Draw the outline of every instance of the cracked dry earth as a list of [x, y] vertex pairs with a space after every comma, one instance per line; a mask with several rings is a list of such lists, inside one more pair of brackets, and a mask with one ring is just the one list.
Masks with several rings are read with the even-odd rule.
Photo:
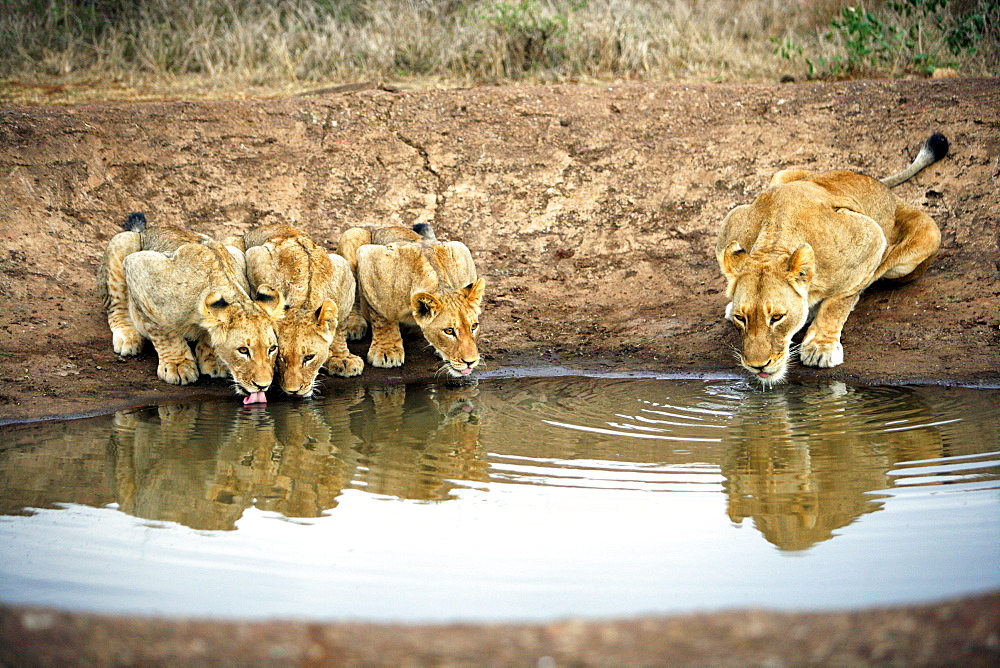
[[[837, 378], [861, 382], [995, 382], [1000, 369], [997, 229], [1000, 84], [997, 80], [875, 81], [800, 85], [645, 84], [390, 92], [377, 88], [306, 98], [229, 102], [118, 104], [3, 109], [0, 116], [0, 259], [0, 422], [69, 414], [229, 390], [222, 381], [175, 389], [155, 380], [155, 354], [124, 362], [113, 353], [94, 283], [97, 260], [130, 211], [144, 211], [152, 223], [179, 225], [222, 238], [271, 221], [296, 224], [333, 249], [340, 232], [352, 225], [433, 223], [440, 237], [466, 241], [488, 283], [482, 346], [489, 369], [562, 365], [602, 371], [734, 372], [734, 331], [722, 318], [724, 284], [711, 251], [724, 212], [753, 198], [777, 169], [796, 165], [815, 170], [846, 167], [881, 177], [904, 167], [931, 130], [950, 137], [952, 154], [896, 189], [903, 198], [927, 209], [943, 230], [942, 252], [925, 278], [901, 289], [873, 289], [862, 299], [844, 331], [845, 364], [833, 370], [795, 369], [793, 378]], [[437, 367], [417, 340], [406, 367], [398, 371], [367, 370], [359, 381], [429, 376]]]
[[[560, 366], [594, 371], [735, 374], [735, 332], [722, 318], [725, 286], [712, 254], [717, 227], [730, 207], [751, 201], [778, 169], [795, 166], [816, 170], [847, 168], [882, 177], [907, 165], [926, 136], [937, 130], [950, 137], [951, 154], [895, 190], [901, 197], [926, 209], [943, 231], [942, 252], [923, 279], [898, 289], [873, 288], [862, 298], [844, 331], [845, 364], [832, 370], [794, 368], [790, 379], [840, 379], [850, 382], [997, 384], [1000, 377], [1000, 287], [998, 243], [1000, 204], [1000, 79], [951, 79], [769, 85], [652, 83], [596, 86], [491, 87], [462, 90], [386, 90], [375, 86], [291, 99], [2, 108], [0, 121], [0, 423], [101, 412], [138, 404], [232, 394], [226, 382], [212, 381], [180, 389], [157, 381], [153, 352], [125, 361], [115, 356], [94, 283], [99, 257], [130, 211], [144, 211], [152, 223], [178, 225], [221, 238], [267, 222], [296, 224], [332, 249], [340, 232], [351, 226], [431, 222], [441, 238], [465, 241], [488, 283], [481, 346], [489, 371]], [[411, 338], [402, 370], [367, 370], [357, 380], [325, 379], [328, 384], [431, 378], [438, 365], [419, 341]], [[935, 625], [929, 613], [912, 624]]]

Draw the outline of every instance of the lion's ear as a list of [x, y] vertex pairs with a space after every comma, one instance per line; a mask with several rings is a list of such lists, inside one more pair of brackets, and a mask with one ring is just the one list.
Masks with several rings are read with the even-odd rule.
[[771, 187], [803, 179], [809, 176], [809, 172], [801, 169], [785, 169], [779, 171], [773, 175], [769, 185]]
[[809, 285], [815, 273], [815, 257], [813, 249], [809, 244], [803, 244], [793, 252], [789, 258], [787, 267], [789, 280], [801, 287], [805, 287]]
[[418, 292], [413, 295], [411, 299], [411, 310], [418, 324], [431, 320], [440, 312], [442, 305], [439, 299], [430, 293], [422, 292]]
[[480, 278], [462, 289], [462, 294], [473, 308], [479, 310], [484, 293], [485, 287], [485, 278]]
[[335, 321], [338, 315], [339, 310], [336, 303], [331, 299], [327, 298], [317, 310], [315, 314], [318, 326], [328, 326], [331, 321]]
[[219, 292], [213, 291], [206, 296], [204, 300], [199, 306], [199, 311], [205, 319], [208, 325], [216, 325], [228, 321], [228, 317], [230, 304]]
[[257, 288], [254, 300], [271, 318], [277, 318], [284, 314], [284, 300], [281, 294], [272, 286], [268, 284], [261, 284]]
[[720, 264], [724, 273], [728, 279], [732, 280], [737, 273], [739, 268], [748, 255], [747, 251], [743, 249], [737, 241], [733, 241], [724, 248], [720, 260]]

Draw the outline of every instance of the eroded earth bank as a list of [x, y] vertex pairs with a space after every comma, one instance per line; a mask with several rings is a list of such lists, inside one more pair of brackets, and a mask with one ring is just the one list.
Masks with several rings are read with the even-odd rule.
[[[833, 378], [862, 383], [1000, 384], [1000, 252], [1000, 80], [954, 79], [770, 85], [654, 84], [417, 90], [366, 88], [281, 100], [5, 108], [0, 114], [0, 423], [110, 411], [127, 406], [232, 392], [221, 380], [179, 389], [157, 381], [152, 349], [136, 360], [116, 357], [95, 287], [96, 263], [129, 212], [144, 211], [152, 223], [179, 225], [220, 238], [275, 221], [299, 226], [332, 249], [340, 232], [350, 226], [431, 222], [441, 238], [463, 240], [488, 282], [481, 345], [489, 371], [561, 366], [598, 372], [735, 373], [735, 332], [722, 318], [725, 286], [712, 255], [716, 230], [726, 210], [753, 198], [776, 170], [793, 166], [817, 170], [848, 168], [882, 177], [905, 166], [932, 130], [947, 134], [952, 154], [896, 190], [931, 214], [943, 231], [942, 252], [923, 279], [899, 289], [873, 289], [862, 298], [844, 331], [845, 364], [832, 370], [794, 369], [790, 379]], [[972, 616], [919, 609], [872, 614], [844, 637], [867, 639], [846, 661], [997, 657], [997, 597], [957, 603]], [[603, 629], [621, 639], [626, 630], [593, 622], [567, 635], [540, 627], [512, 634], [529, 645], [530, 632], [564, 642], [561, 658], [601, 662], [669, 660], [668, 654], [583, 654]], [[371, 370], [350, 381], [326, 379], [325, 384], [432, 378], [438, 362], [413, 338], [402, 370]], [[422, 655], [426, 662], [524, 662], [531, 654], [475, 654], [483, 638]], [[48, 617], [67, 640], [115, 632], [117, 620]], [[957, 633], [919, 657], [892, 653], [924, 632], [945, 638], [947, 627]], [[9, 609], [0, 616], [0, 634], [31, 640], [29, 617]], [[717, 642], [734, 642], [733, 661], [752, 639], [738, 623]], [[776, 638], [788, 620], [739, 618]], [[820, 643], [818, 620], [847, 624], [846, 618], [817, 616], [801, 637]], [[814, 645], [798, 661], [836, 660]], [[101, 626], [74, 637], [70, 631], [88, 623]], [[255, 626], [248, 638], [281, 631]], [[692, 653], [691, 661], [727, 657]], [[643, 638], [650, 653], [661, 646]], [[317, 641], [324, 652], [338, 645]]]

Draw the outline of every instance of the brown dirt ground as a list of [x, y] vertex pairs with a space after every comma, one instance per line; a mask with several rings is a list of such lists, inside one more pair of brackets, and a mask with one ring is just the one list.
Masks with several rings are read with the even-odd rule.
[[[129, 211], [144, 211], [152, 223], [179, 225], [220, 237], [273, 221], [298, 225], [332, 248], [346, 226], [432, 222], [440, 237], [466, 241], [488, 283], [481, 345], [490, 371], [560, 366], [595, 371], [648, 371], [689, 374], [734, 372], [735, 332], [722, 318], [725, 287], [712, 253], [717, 225], [732, 206], [750, 201], [777, 169], [796, 166], [817, 170], [848, 168], [881, 177], [904, 167], [929, 132], [942, 131], [952, 142], [951, 155], [896, 189], [900, 196], [930, 212], [944, 232], [941, 253], [925, 277], [901, 288], [870, 290], [844, 328], [845, 364], [832, 370], [794, 369], [791, 379], [831, 378], [860, 383], [1000, 384], [1000, 215], [1000, 79], [946, 79], [764, 85], [680, 83], [419, 90], [357, 86], [284, 100], [0, 108], [0, 424], [115, 410], [125, 406], [232, 393], [221, 380], [178, 389], [156, 380], [154, 353], [123, 361], [113, 353], [94, 279], [98, 259]], [[415, 663], [522, 663], [535, 653], [490, 653], [489, 646], [543, 649], [561, 663], [734, 662], [917, 661], [998, 657], [997, 597], [948, 604], [950, 612], [920, 609], [792, 619], [748, 613], [717, 618], [719, 631], [689, 639], [689, 654], [626, 653], [646, 627], [597, 623], [556, 633], [551, 626], [488, 632], [438, 628], [438, 640], [416, 628], [397, 646]], [[201, 631], [299, 643], [313, 637], [323, 658], [358, 663], [397, 655], [335, 654], [334, 630], [307, 625], [218, 627], [177, 625], [169, 632], [190, 640]], [[134, 653], [94, 656], [115, 662], [184, 656], [142, 653], [144, 634], [154, 633], [154, 623], [55, 616], [55, 627], [82, 652], [86, 640], [124, 628]], [[412, 338], [402, 370], [369, 370], [351, 383], [430, 378], [438, 363]], [[779, 641], [782, 628], [804, 623], [807, 653], [742, 654], [759, 637]], [[24, 610], [0, 613], [0, 638], [30, 637], [62, 647], [46, 635], [16, 636]], [[892, 625], [933, 635], [950, 624], [963, 640], [919, 641]], [[969, 611], [990, 632], [976, 636], [958, 610]], [[219, 652], [207, 658], [239, 657], [206, 638], [199, 646]], [[655, 634], [637, 642], [652, 652], [667, 642]], [[713, 655], [710, 640], [736, 652]], [[274, 657], [311, 661], [309, 653]], [[922, 648], [926, 654], [903, 654], [901, 647]], [[833, 623], [842, 635], [822, 636]]]

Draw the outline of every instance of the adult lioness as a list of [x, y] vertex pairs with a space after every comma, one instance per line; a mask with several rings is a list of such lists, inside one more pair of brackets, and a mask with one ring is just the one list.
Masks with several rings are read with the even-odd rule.
[[291, 396], [308, 397], [313, 394], [319, 369], [325, 368], [329, 373], [346, 377], [360, 374], [364, 365], [360, 357], [351, 354], [347, 346], [346, 321], [355, 300], [355, 277], [347, 261], [338, 255], [329, 254], [305, 233], [291, 226], [276, 224], [254, 229], [241, 236], [226, 241], [245, 251], [248, 277], [251, 287], [266, 284], [275, 286], [284, 298], [284, 316], [274, 324], [279, 344], [278, 365], [281, 389]]
[[[157, 376], [166, 383], [186, 385], [197, 380], [200, 372], [215, 377], [231, 375], [237, 392], [248, 395], [246, 402], [264, 401], [264, 393], [272, 382], [275, 357], [278, 349], [273, 324], [283, 311], [283, 299], [270, 285], [259, 285], [253, 299], [249, 296], [243, 257], [207, 236], [172, 227], [147, 227], [143, 214], [131, 214], [123, 231], [111, 239], [98, 269], [98, 289], [107, 310], [115, 351], [124, 357], [139, 354], [144, 336], [152, 342], [158, 356]], [[187, 341], [195, 341], [194, 355]]]
[[[459, 241], [439, 242], [429, 225], [418, 225], [412, 230], [400, 227], [376, 229], [352, 228], [344, 232], [339, 240], [337, 253], [345, 257], [357, 271], [360, 316], [368, 321], [373, 333], [367, 357], [372, 366], [387, 368], [401, 366], [404, 361], [404, 348], [399, 329], [400, 323], [416, 324], [445, 363], [445, 369], [455, 377], [467, 376], [481, 362], [476, 342], [485, 280], [478, 277], [469, 249]], [[355, 333], [364, 331], [364, 320], [355, 319]]]
[[716, 247], [716, 257], [728, 283], [726, 317], [737, 327], [743, 344], [739, 362], [767, 386], [781, 381], [788, 371], [792, 336], [814, 316], [798, 350], [802, 364], [828, 368], [843, 363], [841, 329], [863, 290], [879, 278], [905, 282], [923, 275], [940, 246], [940, 233], [932, 218], [902, 201], [889, 190], [947, 154], [948, 144], [946, 137], [936, 133], [926, 140], [914, 162], [905, 170], [882, 181], [846, 170], [812, 174], [799, 170], [783, 170], [774, 175], [768, 188], [750, 204], [736, 207], [724, 219]]

